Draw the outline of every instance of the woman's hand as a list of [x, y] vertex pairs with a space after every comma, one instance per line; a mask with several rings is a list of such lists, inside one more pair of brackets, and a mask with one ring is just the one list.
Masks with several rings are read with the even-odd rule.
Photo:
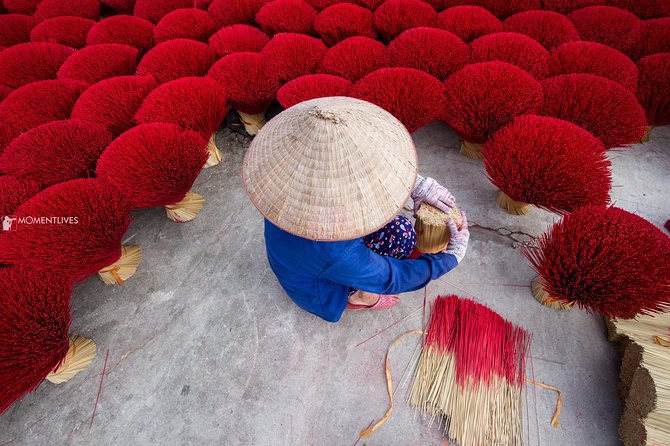
[[429, 177], [426, 178], [418, 176], [415, 187], [411, 194], [411, 196], [414, 202], [414, 213], [415, 217], [422, 203], [426, 203], [433, 206], [446, 213], [450, 212], [451, 208], [455, 206], [455, 200], [452, 194], [446, 188], [442, 186], [435, 180]]
[[466, 217], [464, 212], [461, 210], [462, 221], [460, 230], [453, 218], [447, 221], [451, 234], [451, 238], [444, 253], [446, 253], [454, 255], [459, 263], [461, 262], [467, 250], [469, 238], [469, 231]]

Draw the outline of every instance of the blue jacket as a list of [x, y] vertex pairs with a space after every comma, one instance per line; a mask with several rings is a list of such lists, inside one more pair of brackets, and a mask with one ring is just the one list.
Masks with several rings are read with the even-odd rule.
[[270, 265], [279, 282], [292, 300], [303, 309], [330, 322], [338, 322], [346, 306], [350, 287], [374, 293], [387, 294], [394, 294], [412, 291], [426, 286], [430, 281], [438, 278], [454, 268], [458, 263], [454, 255], [443, 253], [421, 255], [417, 260], [400, 260], [376, 254], [365, 245], [362, 238], [336, 242], [319, 242], [298, 237], [282, 230], [266, 219], [265, 224], [265, 237], [267, 254]]

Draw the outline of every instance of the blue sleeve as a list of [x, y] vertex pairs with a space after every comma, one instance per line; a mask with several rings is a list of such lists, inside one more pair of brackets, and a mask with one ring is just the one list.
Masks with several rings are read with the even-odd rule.
[[353, 242], [342, 257], [324, 272], [321, 277], [337, 283], [365, 291], [383, 294], [395, 294], [412, 291], [425, 287], [431, 281], [437, 279], [457, 266], [458, 262], [453, 255], [444, 253], [432, 254], [425, 254], [414, 260], [401, 260], [377, 254], [364, 245], [362, 239]]

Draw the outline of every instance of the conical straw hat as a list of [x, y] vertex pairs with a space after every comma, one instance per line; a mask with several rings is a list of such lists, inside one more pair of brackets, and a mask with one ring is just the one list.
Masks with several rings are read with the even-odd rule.
[[283, 230], [304, 238], [323, 241], [334, 241], [358, 238], [375, 231], [391, 220], [404, 205], [415, 183], [417, 172], [417, 155], [411, 136], [400, 121], [381, 108], [365, 101], [343, 97], [328, 97], [302, 102], [282, 112], [265, 125], [252, 142], [244, 160], [243, 180], [246, 191], [261, 214]]

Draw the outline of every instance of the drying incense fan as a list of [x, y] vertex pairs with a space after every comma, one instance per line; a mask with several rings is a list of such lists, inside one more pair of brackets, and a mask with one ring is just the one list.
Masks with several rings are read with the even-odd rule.
[[262, 7], [271, 0], [213, 0], [207, 9], [217, 28], [238, 24], [256, 25], [255, 20], [256, 15]]
[[519, 13], [512, 16], [505, 20], [503, 24], [505, 31], [515, 32], [529, 36], [538, 42], [548, 50], [550, 50], [564, 43], [579, 40], [579, 36], [572, 22], [563, 15], [552, 11], [546, 11], [534, 10]]
[[193, 8], [194, 4], [193, 0], [137, 0], [134, 6], [133, 15], [147, 20], [153, 23], [157, 23], [166, 15], [175, 10], [182, 9]]
[[318, 73], [328, 74], [346, 78], [353, 82], [357, 81], [366, 75], [378, 69], [390, 66], [389, 54], [386, 46], [380, 42], [368, 37], [354, 36], [343, 40], [327, 50], [322, 59], [318, 68]]
[[468, 43], [484, 35], [495, 33], [503, 31], [503, 26], [499, 19], [483, 8], [478, 6], [468, 6], [464, 5], [451, 7], [441, 12], [438, 16], [438, 27], [454, 34], [466, 43]]
[[56, 79], [58, 70], [66, 59], [75, 52], [73, 48], [53, 43], [39, 42], [29, 42], [15, 45], [0, 52], [0, 83], [15, 89], [40, 80]]
[[390, 42], [405, 31], [412, 28], [425, 27], [435, 28], [437, 24], [437, 13], [431, 6], [424, 2], [419, 0], [387, 0], [378, 7], [374, 13], [374, 22], [379, 34], [385, 42]]
[[154, 41], [153, 34], [154, 24], [146, 20], [133, 16], [120, 15], [105, 18], [93, 26], [88, 33], [86, 40], [87, 45], [114, 43], [125, 44], [136, 48], [143, 53], [147, 51], [154, 46]]
[[548, 51], [534, 39], [522, 34], [510, 32], [502, 32], [483, 36], [473, 41], [470, 45], [473, 62], [477, 62], [500, 61], [509, 63], [520, 68], [530, 74], [537, 79], [543, 79], [547, 74], [550, 55]]
[[96, 21], [100, 19], [100, 2], [97, 0], [42, 0], [38, 5], [33, 16], [42, 21], [52, 18], [67, 16], [80, 17]]
[[377, 36], [377, 32], [374, 26], [374, 15], [370, 10], [360, 6], [349, 3], [340, 3], [330, 6], [319, 13], [314, 22], [315, 33], [320, 36], [327, 45], [331, 47], [344, 40], [350, 37], [361, 36], [375, 39]]
[[148, 94], [135, 116], [136, 121], [141, 124], [156, 122], [164, 122], [177, 124], [184, 128], [198, 132], [208, 141], [209, 156], [205, 167], [216, 166], [221, 160], [221, 154], [216, 144], [216, 133], [221, 123], [230, 109], [227, 96], [224, 88], [211, 78], [193, 77], [186, 77], [163, 84]]
[[0, 238], [0, 262], [55, 273], [77, 280], [81, 280], [97, 273], [106, 284], [121, 284], [135, 273], [141, 257], [141, 250], [137, 247], [122, 247], [122, 239], [130, 223], [130, 205], [120, 192], [106, 182], [99, 179], [78, 179], [54, 185], [37, 194], [21, 205], [14, 213], [16, 219], [16, 229], [5, 233]]
[[318, 11], [303, 0], [273, 0], [263, 6], [255, 16], [255, 20], [264, 32], [270, 36], [280, 33], [314, 34], [314, 21], [318, 14]]
[[670, 125], [670, 53], [662, 53], [644, 57], [637, 62], [639, 70], [639, 87], [637, 93], [638, 100], [646, 112], [647, 127], [643, 141], [648, 141], [653, 127]]
[[239, 52], [260, 52], [262, 49], [270, 40], [269, 36], [259, 29], [249, 25], [241, 24], [229, 26], [222, 28], [208, 39], [210, 48], [216, 52], [218, 56], [222, 57]]
[[22, 43], [30, 42], [31, 40], [30, 35], [31, 31], [40, 22], [33, 17], [21, 14], [4, 14], [0, 16], [0, 46], [9, 47]]
[[30, 34], [31, 41], [36, 42], [51, 42], [72, 47], [78, 49], [83, 48], [86, 44], [86, 37], [89, 31], [96, 23], [92, 20], [80, 17], [74, 17], [64, 16], [49, 19], [42, 22], [33, 29]]
[[71, 281], [63, 276], [21, 268], [0, 268], [0, 337], [3, 341], [0, 345], [0, 415], [25, 395], [35, 390], [44, 379], [57, 384], [66, 382], [88, 366], [95, 356], [96, 348], [92, 340], [77, 336], [67, 336], [71, 320], [70, 309]]
[[141, 60], [137, 67], [137, 75], [152, 75], [160, 85], [161, 84], [184, 77], [191, 77], [204, 76], [211, 67], [217, 60], [216, 53], [210, 49], [207, 44], [187, 39], [174, 39], [159, 44], [147, 52]]
[[300, 77], [293, 80], [282, 86], [277, 93], [277, 102], [285, 109], [304, 101], [318, 98], [336, 96], [345, 96], [352, 86], [352, 82], [341, 77], [324, 74], [313, 74]]
[[133, 75], [136, 69], [139, 52], [136, 48], [128, 45], [120, 44], [101, 44], [88, 46], [72, 54], [62, 65], [58, 71], [57, 75], [59, 79], [71, 79], [78, 80], [92, 84], [108, 78], [122, 76]]
[[540, 277], [533, 280], [533, 294], [540, 303], [555, 307], [570, 307], [576, 305], [607, 317], [632, 318], [639, 314], [652, 314], [668, 310], [670, 306], [670, 262], [667, 254], [670, 250], [670, 238], [659, 229], [641, 217], [616, 207], [594, 206], [584, 206], [566, 215], [547, 232], [540, 237], [534, 245], [522, 250]]
[[207, 43], [209, 38], [218, 30], [206, 11], [190, 8], [188, 9], [179, 9], [171, 12], [164, 16], [156, 25], [153, 30], [155, 43], [158, 44], [167, 41], [180, 38], [189, 39], [202, 42]]

